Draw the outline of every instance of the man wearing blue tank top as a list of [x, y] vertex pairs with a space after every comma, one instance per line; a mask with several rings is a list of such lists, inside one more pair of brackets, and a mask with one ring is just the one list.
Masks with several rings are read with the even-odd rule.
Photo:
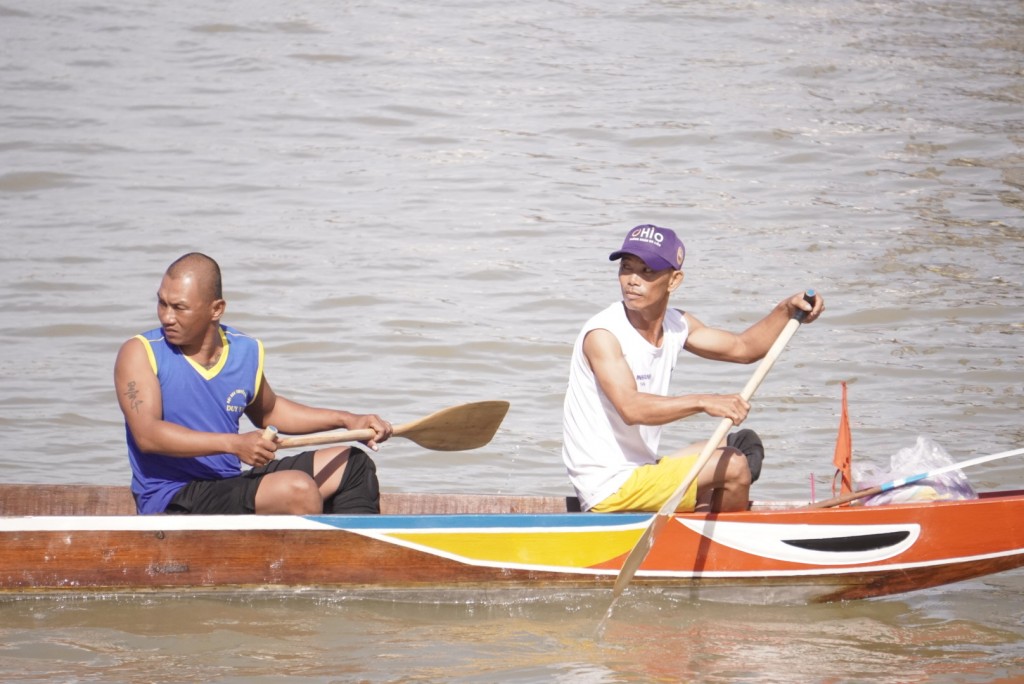
[[118, 401], [125, 420], [133, 492], [139, 513], [254, 514], [379, 513], [379, 489], [374, 462], [360, 449], [343, 445], [276, 459], [277, 440], [263, 436], [263, 430], [238, 431], [243, 413], [256, 427], [274, 426], [286, 433], [303, 434], [338, 428], [374, 430], [374, 437], [365, 444], [372, 449], [392, 435], [392, 424], [375, 415], [306, 406], [275, 394], [263, 373], [264, 349], [260, 341], [220, 322], [225, 311], [220, 268], [210, 256], [189, 252], [172, 263], [163, 276], [157, 295], [159, 327], [131, 338], [120, 347], [114, 372]]
[[[670, 381], [680, 351], [685, 350], [703, 358], [749, 364], [763, 358], [796, 310], [808, 311], [804, 323], [815, 321], [825, 308], [822, 297], [816, 296], [812, 305], [804, 301], [803, 293], [782, 300], [769, 314], [739, 335], [705, 325], [691, 313], [668, 307], [670, 295], [683, 283], [684, 244], [672, 230], [647, 223], [629, 230], [621, 248], [608, 257], [620, 261], [618, 275], [622, 299], [589, 319], [578, 335], [573, 349], [563, 415], [563, 460], [584, 511], [658, 511], [695, 466], [705, 442], [684, 447], [667, 456], [658, 456], [663, 425], [700, 413], [731, 420], [738, 426], [747, 416], [750, 406], [739, 394], [707, 394], [669, 395]], [[746, 510], [751, 482], [758, 477], [765, 451], [755, 432], [745, 429], [729, 434], [694, 480], [677, 510]]]

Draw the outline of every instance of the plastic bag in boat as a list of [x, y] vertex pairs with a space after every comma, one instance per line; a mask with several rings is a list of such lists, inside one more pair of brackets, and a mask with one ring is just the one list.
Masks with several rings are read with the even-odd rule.
[[[954, 464], [953, 460], [943, 448], [928, 437], [919, 436], [914, 446], [902, 449], [890, 457], [890, 472], [879, 472], [871, 465], [860, 467], [854, 463], [855, 490], [859, 490], [916, 475]], [[979, 498], [965, 474], [960, 470], [954, 470], [863, 499], [861, 503], [868, 506], [897, 503], [906, 503], [939, 500], [963, 500]]]

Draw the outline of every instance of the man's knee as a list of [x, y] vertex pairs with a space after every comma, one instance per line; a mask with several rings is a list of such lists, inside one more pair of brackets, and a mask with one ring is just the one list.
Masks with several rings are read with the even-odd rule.
[[323, 511], [323, 501], [315, 481], [306, 473], [296, 470], [288, 470], [269, 474], [263, 477], [257, 491], [257, 513], [284, 514], [317, 514]]
[[761, 472], [762, 464], [765, 454], [762, 442], [756, 432], [750, 429], [742, 429], [727, 435], [727, 445], [737, 449], [745, 455], [750, 474], [751, 482], [757, 481]]
[[367, 454], [356, 448], [352, 448], [349, 455], [348, 463], [337, 492], [326, 499], [323, 505], [324, 513], [347, 514], [376, 514], [380, 512], [379, 500], [380, 495], [375, 463]]
[[315, 500], [321, 503], [321, 496], [316, 483], [313, 478], [304, 473], [293, 471], [286, 484], [289, 491], [289, 498], [298, 501], [311, 501]]
[[742, 487], [749, 487], [752, 482], [752, 474], [747, 460], [744, 453], [737, 448], [728, 446], [723, 448], [722, 459], [726, 461], [725, 479], [727, 483]]

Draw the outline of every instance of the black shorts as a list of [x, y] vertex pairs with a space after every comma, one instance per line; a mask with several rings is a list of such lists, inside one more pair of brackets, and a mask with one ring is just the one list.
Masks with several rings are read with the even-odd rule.
[[[314, 451], [307, 451], [297, 455], [276, 459], [264, 466], [244, 471], [238, 476], [217, 480], [198, 480], [188, 483], [173, 497], [165, 510], [169, 514], [197, 514], [218, 515], [255, 514], [255, 497], [262, 477], [270, 473], [288, 470], [300, 470], [313, 478]], [[363, 451], [353, 447], [349, 453], [349, 460], [338, 491], [324, 501], [324, 513], [379, 513], [379, 492], [375, 464]]]
[[263, 466], [244, 471], [238, 476], [217, 480], [200, 480], [192, 481], [184, 487], [172, 498], [165, 511], [170, 514], [192, 513], [216, 515], [221, 514], [255, 514], [255, 498], [262, 476], [274, 472], [288, 470], [300, 470], [313, 477], [313, 450], [296, 455], [274, 460]]

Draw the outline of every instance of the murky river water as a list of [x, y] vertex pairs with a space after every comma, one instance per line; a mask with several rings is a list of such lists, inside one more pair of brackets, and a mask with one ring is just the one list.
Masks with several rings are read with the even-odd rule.
[[[278, 392], [305, 402], [382, 413], [397, 423], [476, 399], [507, 398], [513, 408], [492, 445], [478, 451], [440, 455], [394, 440], [377, 457], [383, 486], [392, 491], [569, 494], [559, 455], [561, 402], [572, 339], [587, 316], [618, 297], [614, 266], [606, 260], [628, 227], [648, 221], [677, 228], [687, 245], [686, 282], [674, 301], [710, 324], [742, 329], [786, 295], [813, 286], [829, 301], [826, 317], [800, 331], [755, 398], [750, 421], [770, 448], [757, 498], [807, 497], [813, 477], [820, 497], [828, 487], [842, 381], [848, 381], [856, 460], [877, 463], [928, 434], [959, 460], [1023, 446], [1024, 387], [1024, 6], [1011, 0], [890, 2], [522, 1], [227, 3], [0, 1], [0, 423], [7, 441], [0, 463], [5, 481], [127, 483], [128, 470], [112, 384], [112, 360], [122, 340], [155, 324], [154, 292], [165, 265], [186, 250], [209, 252], [224, 267], [229, 322], [265, 340], [268, 375]], [[603, 641], [593, 631], [607, 604], [603, 595], [486, 596], [467, 604], [407, 603], [347, 596], [133, 597], [0, 602], [0, 669], [10, 681], [807, 681], [994, 681], [1024, 672], [1024, 575], [1016, 572], [904, 597], [848, 605], [749, 609], [641, 593], [619, 607]], [[677, 391], [739, 391], [752, 371], [687, 358], [677, 371]], [[967, 473], [977, 488], [1024, 486], [1024, 462], [1007, 458]], [[695, 418], [670, 428], [667, 443], [706, 438], [716, 421]]]

